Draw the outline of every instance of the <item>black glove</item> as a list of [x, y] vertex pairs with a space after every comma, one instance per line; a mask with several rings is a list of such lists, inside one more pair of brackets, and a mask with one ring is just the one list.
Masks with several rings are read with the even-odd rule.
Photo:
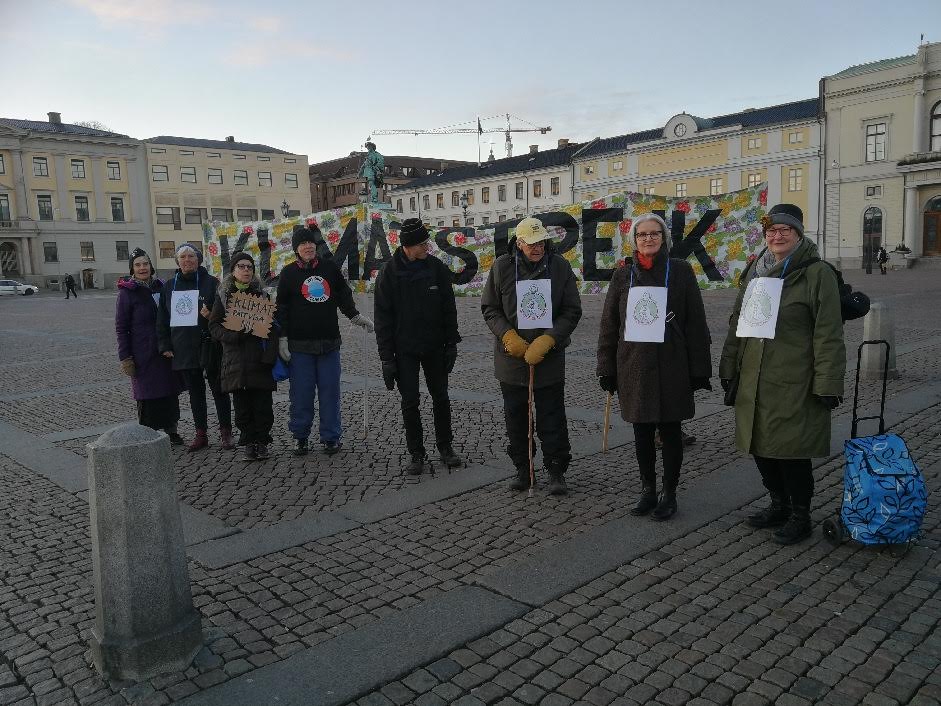
[[707, 390], [711, 391], [713, 389], [711, 383], [710, 378], [706, 377], [692, 377], [691, 379], [692, 391], [701, 390]]
[[383, 378], [386, 386], [388, 390], [393, 390], [395, 387], [397, 372], [397, 365], [395, 359], [381, 361]]
[[819, 401], [830, 410], [836, 409], [843, 402], [842, 397], [837, 396], [823, 395], [816, 395]]
[[720, 378], [720, 384], [724, 392], [728, 392], [731, 384], [731, 379], [724, 378]]
[[616, 376], [612, 375], [604, 375], [599, 377], [599, 384], [603, 391], [612, 394], [617, 393], [617, 383]]
[[446, 371], [449, 375], [451, 373], [455, 365], [457, 357], [457, 349], [455, 344], [446, 344], [444, 350], [444, 356]]

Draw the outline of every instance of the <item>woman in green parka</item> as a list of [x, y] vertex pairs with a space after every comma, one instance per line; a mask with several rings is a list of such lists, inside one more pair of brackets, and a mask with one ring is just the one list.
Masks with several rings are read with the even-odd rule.
[[[721, 358], [719, 374], [724, 390], [734, 392], [737, 448], [753, 456], [771, 500], [769, 507], [747, 518], [748, 525], [758, 528], [778, 527], [773, 536], [779, 544], [793, 544], [811, 536], [810, 506], [813, 493], [812, 458], [830, 454], [830, 412], [842, 402], [845, 354], [839, 292], [835, 273], [827, 263], [820, 261], [816, 245], [804, 238], [801, 209], [789, 203], [773, 207], [762, 221], [766, 247], [744, 271]], [[757, 276], [784, 279], [774, 338], [736, 337], [746, 284]]]

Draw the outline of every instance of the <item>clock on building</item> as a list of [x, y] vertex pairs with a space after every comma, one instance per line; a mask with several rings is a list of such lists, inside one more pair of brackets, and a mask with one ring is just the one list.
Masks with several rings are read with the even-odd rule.
[[674, 128], [674, 134], [678, 137], [684, 136], [687, 130], [687, 127], [685, 123], [678, 123]]

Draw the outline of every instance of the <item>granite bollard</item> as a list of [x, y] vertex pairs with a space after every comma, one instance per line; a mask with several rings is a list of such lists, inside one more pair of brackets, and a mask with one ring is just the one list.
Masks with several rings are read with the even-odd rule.
[[[877, 340], [884, 340], [889, 343], [888, 364], [888, 379], [895, 379], [900, 376], [896, 367], [896, 356], [894, 326], [894, 313], [888, 303], [877, 301], [871, 303], [870, 312], [864, 317], [864, 340], [868, 341]], [[864, 345], [860, 366], [860, 378], [868, 380], [881, 380], [885, 372], [886, 354], [884, 346]]]
[[114, 427], [88, 446], [89, 498], [96, 618], [89, 642], [95, 666], [105, 678], [142, 680], [162, 673], [186, 669], [202, 645], [201, 619], [193, 605], [168, 435], [133, 423]]

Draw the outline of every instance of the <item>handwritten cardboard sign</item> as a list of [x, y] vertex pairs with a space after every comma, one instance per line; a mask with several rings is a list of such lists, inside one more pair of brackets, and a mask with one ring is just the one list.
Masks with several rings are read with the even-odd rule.
[[222, 325], [225, 329], [250, 333], [260, 338], [268, 339], [275, 309], [275, 303], [264, 296], [240, 292], [235, 292], [229, 296], [226, 309], [226, 315]]

